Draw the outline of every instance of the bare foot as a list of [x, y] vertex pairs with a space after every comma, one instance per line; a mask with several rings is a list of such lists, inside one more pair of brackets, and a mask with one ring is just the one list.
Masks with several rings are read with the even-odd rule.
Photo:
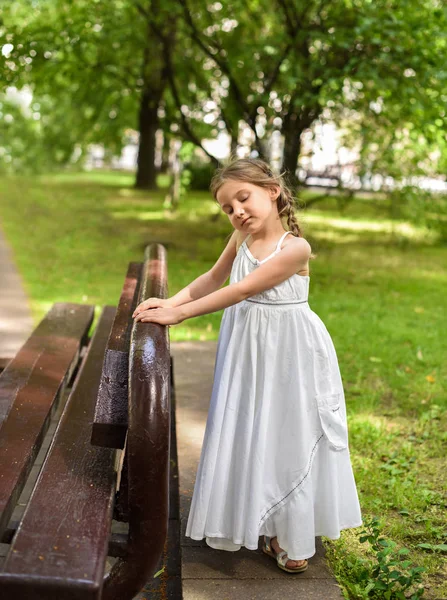
[[[288, 559], [285, 566], [288, 568], [296, 568], [304, 565], [305, 564], [305, 560], [297, 560], [299, 561]], [[276, 536], [272, 538], [271, 537], [270, 544], [271, 546], [276, 553], [278, 553], [282, 551], [277, 541], [277, 537]]]

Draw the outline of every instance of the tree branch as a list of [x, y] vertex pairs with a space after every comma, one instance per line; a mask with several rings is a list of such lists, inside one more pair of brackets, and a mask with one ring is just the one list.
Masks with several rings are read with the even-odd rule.
[[174, 72], [171, 59], [170, 50], [170, 46], [164, 38], [163, 43], [163, 52], [165, 61], [167, 78], [169, 82], [173, 97], [178, 110], [179, 110], [182, 128], [187, 137], [196, 145], [201, 148], [204, 153], [212, 160], [213, 164], [218, 165], [218, 160], [204, 148], [200, 140], [193, 131], [186, 117], [182, 111], [182, 104], [178, 90], [175, 81]]
[[243, 116], [247, 123], [249, 125], [256, 135], [255, 127], [255, 123], [252, 118], [249, 105], [247, 103], [232, 72], [231, 71], [227, 61], [220, 58], [219, 53], [219, 49], [215, 48], [216, 53], [213, 53], [209, 47], [203, 41], [194, 23], [186, 0], [178, 0], [182, 6], [186, 21], [191, 31], [192, 37], [198, 46], [202, 49], [204, 53], [212, 59], [227, 76], [231, 87], [233, 91], [234, 97], [242, 110]]

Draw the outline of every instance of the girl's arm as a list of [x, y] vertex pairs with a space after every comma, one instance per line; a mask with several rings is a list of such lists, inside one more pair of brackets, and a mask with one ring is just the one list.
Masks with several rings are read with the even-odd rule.
[[224, 250], [219, 258], [211, 269], [197, 278], [173, 296], [167, 299], [153, 298], [149, 298], [136, 307], [133, 317], [145, 310], [158, 307], [164, 308], [180, 306], [208, 295], [220, 288], [225, 282], [230, 274], [232, 265], [236, 254], [236, 241], [238, 232], [234, 231]]
[[311, 253], [311, 248], [307, 241], [302, 238], [295, 238], [295, 242], [287, 244], [279, 254], [260, 266], [240, 281], [213, 292], [206, 296], [183, 305], [176, 308], [156, 309], [146, 311], [139, 316], [139, 320], [146, 322], [154, 322], [162, 324], [176, 324], [186, 319], [214, 312], [226, 308], [258, 293], [272, 288], [293, 275], [306, 264]]
[[177, 307], [200, 298], [213, 292], [220, 287], [219, 283], [214, 279], [210, 270], [197, 278], [176, 294], [168, 299], [169, 306]]

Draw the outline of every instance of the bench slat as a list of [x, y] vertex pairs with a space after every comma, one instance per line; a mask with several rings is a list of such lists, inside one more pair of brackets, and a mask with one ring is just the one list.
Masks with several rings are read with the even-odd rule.
[[0, 577], [0, 596], [48, 600], [100, 600], [111, 525], [116, 479], [114, 467], [116, 450], [90, 445], [91, 427], [101, 374], [98, 364], [102, 363], [107, 342], [116, 311], [115, 307], [106, 306], [103, 310], [86, 356], [80, 369], [23, 519], [12, 544]]
[[11, 360], [11, 358], [9, 357], [0, 357], [0, 373], [3, 371]]
[[77, 347], [82, 336], [82, 343], [86, 343], [86, 337], [93, 319], [93, 306], [70, 303], [55, 303], [14, 357], [4, 364], [4, 369], [0, 377], [0, 426], [5, 419], [18, 392], [27, 384], [35, 370], [35, 363], [41, 354], [47, 352], [53, 353], [58, 344], [68, 342], [68, 338], [74, 338]]
[[92, 431], [91, 444], [114, 448], [124, 448], [128, 419], [128, 375], [130, 334], [133, 322], [132, 313], [137, 304], [139, 281], [143, 264], [134, 262], [129, 265], [114, 322], [111, 330], [103, 363], [101, 381], [99, 389]]
[[47, 431], [52, 415], [77, 363], [82, 343], [86, 337], [94, 316], [94, 307], [87, 305], [56, 303], [28, 340], [0, 376], [0, 411], [4, 419], [0, 427], [0, 538], [7, 525]]

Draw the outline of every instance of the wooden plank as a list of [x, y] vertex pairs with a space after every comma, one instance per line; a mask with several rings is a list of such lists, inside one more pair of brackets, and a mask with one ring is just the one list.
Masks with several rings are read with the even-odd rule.
[[0, 575], [0, 597], [28, 600], [100, 600], [111, 524], [116, 477], [114, 467], [116, 450], [90, 445], [91, 427], [101, 374], [99, 366], [102, 362], [107, 342], [116, 311], [115, 307], [104, 307], [85, 359], [78, 374], [35, 488]]
[[0, 429], [0, 539], [9, 520], [43, 441], [53, 413], [77, 363], [82, 341], [86, 336], [93, 319], [94, 307], [86, 305], [56, 303], [15, 357], [0, 376], [0, 401], [5, 417]]
[[110, 334], [104, 359], [101, 378], [94, 418], [91, 442], [96, 445], [114, 448], [123, 448], [127, 430], [128, 416], [128, 374], [130, 334], [133, 323], [132, 313], [137, 304], [139, 281], [141, 275], [142, 263], [130, 263], [128, 268], [115, 319]]
[[0, 373], [3, 371], [11, 360], [11, 358], [10, 357], [4, 358], [0, 357]]
[[[168, 327], [153, 323], [134, 322], [132, 329], [130, 349], [129, 386], [129, 420], [126, 444], [128, 475], [127, 501], [128, 505], [129, 528], [128, 555], [118, 559], [107, 576], [104, 585], [102, 600], [131, 600], [143, 587], [148, 579], [154, 574], [163, 551], [167, 533], [169, 512], [168, 507], [170, 434], [170, 367], [169, 332]], [[151, 296], [167, 298], [167, 275], [166, 250], [159, 244], [152, 244], [146, 251], [139, 302]]]
[[60, 343], [64, 348], [71, 337], [75, 339], [75, 348], [79, 347], [79, 337], [82, 337], [82, 344], [86, 344], [88, 331], [93, 319], [93, 306], [65, 303], [55, 303], [30, 336], [15, 356], [9, 361], [0, 377], [0, 426], [5, 419], [17, 395], [23, 387], [27, 386], [29, 380], [36, 371], [36, 363], [43, 354], [48, 353], [53, 354]]

